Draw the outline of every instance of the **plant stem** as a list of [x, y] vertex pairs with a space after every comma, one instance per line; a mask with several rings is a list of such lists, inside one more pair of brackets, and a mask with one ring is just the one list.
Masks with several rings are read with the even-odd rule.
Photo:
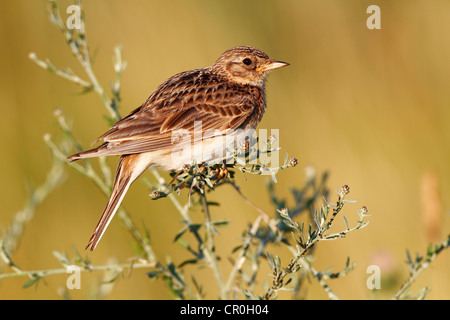
[[237, 259], [230, 273], [224, 290], [225, 290], [227, 297], [230, 292], [233, 282], [237, 274], [242, 268], [245, 262], [246, 258], [246, 254], [252, 242], [253, 237], [255, 236], [259, 228], [261, 222], [264, 216], [265, 215], [261, 214], [255, 220], [246, 239], [245, 239]]
[[214, 274], [217, 284], [219, 288], [219, 296], [222, 300], [226, 299], [226, 289], [223, 280], [221, 272], [219, 267], [218, 260], [217, 256], [215, 252], [214, 233], [217, 233], [212, 223], [210, 216], [209, 207], [206, 196], [206, 191], [204, 190], [200, 195], [204, 213], [205, 217], [205, 229], [206, 227], [205, 236], [206, 240], [203, 246], [203, 252]]
[[[0, 254], [0, 258], [7, 264], [13, 268], [14, 272], [12, 273], [6, 273], [0, 274], [0, 279], [10, 278], [21, 277], [27, 276], [31, 278], [39, 278], [51, 275], [62, 274], [67, 274], [67, 268], [63, 268], [40, 270], [34, 270], [28, 271], [22, 270], [16, 266], [9, 256], [6, 252], [3, 245], [3, 241], [0, 241], [0, 245], [1, 249]], [[151, 262], [146, 261], [142, 262], [125, 263], [110, 265], [94, 265], [80, 266], [80, 271], [107, 270], [127, 269], [156, 267], [157, 263]]]

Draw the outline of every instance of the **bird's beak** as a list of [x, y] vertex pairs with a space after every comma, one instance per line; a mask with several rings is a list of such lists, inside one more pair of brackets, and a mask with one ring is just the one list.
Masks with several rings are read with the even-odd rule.
[[290, 64], [285, 62], [273, 60], [272, 59], [268, 59], [266, 60], [265, 60], [264, 64], [259, 67], [258, 67], [255, 69], [259, 72], [265, 72], [280, 68], [288, 65]]

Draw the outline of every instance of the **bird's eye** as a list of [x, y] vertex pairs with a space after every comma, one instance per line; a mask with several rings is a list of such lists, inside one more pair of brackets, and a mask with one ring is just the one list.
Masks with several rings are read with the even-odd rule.
[[251, 59], [247, 58], [246, 58], [242, 61], [245, 65], [249, 66], [247, 65], [251, 65], [252, 62]]

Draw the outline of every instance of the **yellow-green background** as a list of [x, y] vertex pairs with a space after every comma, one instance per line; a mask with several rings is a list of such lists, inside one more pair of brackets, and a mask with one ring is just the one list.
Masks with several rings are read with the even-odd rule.
[[[318, 172], [330, 171], [329, 187], [332, 191], [347, 183], [351, 189], [349, 197], [358, 201], [357, 205], [348, 205], [344, 213], [351, 224], [357, 219], [356, 209], [365, 204], [372, 215], [369, 226], [343, 240], [321, 243], [317, 249], [315, 267], [320, 270], [333, 265], [335, 272], [344, 267], [347, 256], [357, 263], [356, 268], [348, 277], [328, 283], [342, 299], [365, 299], [373, 296], [366, 287], [367, 265], [385, 263], [398, 272], [396, 289], [407, 276], [405, 250], [424, 253], [429, 237], [424, 227], [427, 217], [424, 202], [438, 209], [440, 230], [431, 235], [443, 239], [450, 231], [450, 38], [450, 3], [446, 1], [367, 1], [363, 0], [305, 1], [295, 0], [255, 1], [143, 1], [88, 0], [84, 3], [88, 41], [92, 50], [98, 49], [94, 69], [106, 90], [112, 78], [112, 48], [122, 43], [128, 65], [122, 79], [122, 100], [120, 112], [124, 115], [142, 103], [157, 85], [175, 73], [212, 64], [224, 50], [237, 45], [252, 45], [266, 52], [273, 58], [292, 63], [289, 67], [272, 73], [267, 86], [268, 110], [259, 128], [279, 128], [282, 148], [300, 160], [298, 167], [278, 173], [278, 193], [287, 197], [291, 186], [301, 186], [305, 179], [304, 168], [312, 163]], [[85, 148], [108, 128], [102, 117], [106, 112], [100, 99], [94, 93], [79, 95], [80, 88], [41, 69], [27, 58], [32, 51], [41, 59], [49, 58], [58, 67], [69, 66], [83, 78], [87, 78], [64, 43], [62, 35], [48, 20], [45, 0], [0, 1], [0, 88], [1, 204], [0, 225], [4, 229], [27, 199], [27, 184], [42, 184], [52, 160], [42, 137], [49, 131], [57, 142], [61, 136], [52, 112], [59, 107], [73, 120], [73, 131]], [[70, 252], [73, 245], [81, 252], [107, 200], [91, 182], [68, 168], [65, 182], [47, 198], [27, 227], [19, 248], [13, 255], [14, 261], [26, 271], [61, 267], [52, 254], [53, 250]], [[169, 255], [176, 264], [187, 258], [186, 252], [171, 240], [181, 227], [180, 218], [169, 200], [150, 201], [145, 185], [137, 181], [123, 202], [139, 227], [144, 223], [150, 229], [152, 242], [160, 260]], [[210, 197], [223, 204], [212, 209], [213, 219], [230, 218], [231, 227], [221, 229], [216, 243], [225, 275], [231, 269], [226, 257], [239, 240], [242, 229], [259, 214], [250, 207], [229, 187], [222, 187]], [[162, 281], [151, 282], [141, 269], [118, 281], [109, 297], [120, 299], [158, 299], [170, 297]], [[65, 286], [66, 275], [45, 278], [37, 290], [21, 288], [25, 278], [3, 280], [0, 284], [0, 299], [58, 299], [58, 288]], [[104, 264], [111, 255], [123, 260], [134, 255], [128, 233], [116, 218], [90, 258], [94, 264]], [[450, 253], [445, 251], [420, 277], [412, 288], [416, 293], [423, 285], [431, 288], [430, 299], [450, 299]], [[250, 176], [247, 181], [237, 180], [247, 196], [267, 211], [273, 210], [264, 187], [266, 177]], [[209, 269], [198, 270], [194, 267], [187, 270], [196, 274], [211, 299], [216, 297], [216, 287]], [[101, 273], [82, 273], [82, 290], [69, 292], [75, 298], [88, 298], [91, 284], [101, 280]], [[381, 30], [368, 30], [366, 8], [377, 3], [381, 9]], [[323, 299], [326, 295], [313, 279], [305, 297]], [[382, 288], [377, 297], [390, 297], [389, 288]], [[62, 15], [66, 19], [65, 8], [72, 2], [61, 1]], [[289, 254], [283, 251], [281, 257], [284, 264], [288, 264]], [[271, 272], [263, 261], [261, 275]], [[200, 222], [203, 214], [197, 211], [192, 216]], [[439, 185], [430, 191], [429, 182]], [[336, 228], [345, 227], [341, 218]], [[187, 201], [187, 191], [179, 199]], [[113, 168], [118, 159], [110, 159]]]

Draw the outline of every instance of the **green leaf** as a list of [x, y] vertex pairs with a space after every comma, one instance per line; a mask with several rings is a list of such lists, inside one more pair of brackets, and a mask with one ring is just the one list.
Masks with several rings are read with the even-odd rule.
[[181, 229], [176, 235], [173, 241], [174, 242], [176, 242], [188, 229], [189, 231], [189, 225], [187, 225]]
[[200, 296], [203, 296], [203, 290], [202, 286], [198, 284], [198, 283], [192, 274], [191, 278], [194, 285], [196, 289]]
[[241, 244], [237, 246], [232, 249], [232, 253], [234, 253], [238, 250], [244, 246]]
[[347, 220], [345, 216], [343, 216], [344, 221], [346, 225], [347, 230], [349, 230], [349, 226]]
[[199, 260], [197, 259], [189, 259], [187, 260], [186, 260], [179, 264], [178, 268], [182, 268], [184, 266], [188, 264], [194, 264], [198, 263]]
[[170, 261], [168, 264], [168, 269], [173, 277], [174, 278], [183, 286], [185, 286], [185, 284], [178, 272], [177, 269], [174, 264]]
[[178, 239], [177, 242], [179, 245], [186, 249], [190, 250], [190, 246], [188, 242], [186, 240], [182, 239]]
[[410, 253], [408, 249], [406, 249], [406, 253], [408, 266], [412, 269], [413, 269], [413, 265]]
[[153, 278], [158, 278], [161, 273], [161, 271], [151, 271], [146, 273], [148, 277]]
[[59, 252], [55, 250], [54, 252], [53, 250], [53, 255], [59, 260], [61, 264], [65, 265], [69, 265], [70, 263], [66, 254], [67, 253], [61, 252]]
[[[211, 189], [214, 189], [214, 186], [209, 178], [205, 178], [204, 180]], [[208, 202], [209, 205], [215, 205], [219, 206], [219, 203], [215, 202]]]
[[214, 221], [213, 224], [215, 226], [228, 226], [230, 222], [230, 220], [227, 220], [226, 219], [222, 220]]
[[39, 277], [35, 277], [35, 278], [30, 279], [25, 282], [22, 286], [24, 288], [28, 288], [34, 285], [35, 284], [37, 284], [40, 278]]
[[428, 244], [427, 249], [427, 257], [431, 257], [434, 253], [435, 252], [433, 244], [429, 243], [431, 244]]
[[321, 224], [319, 220], [317, 211], [316, 209], [314, 216], [314, 220], [316, 224], [318, 230], [319, 229], [320, 231], [321, 227]]
[[274, 182], [275, 183], [277, 183], [277, 181], [275, 173], [273, 170], [270, 170], [272, 179]]
[[269, 284], [268, 279], [265, 279], [262, 284], [262, 287], [265, 293], [266, 292], [269, 290]]
[[266, 251], [266, 255], [269, 261], [269, 265], [271, 269], [274, 269], [275, 268], [275, 264], [272, 258], [269, 253], [269, 252]]

